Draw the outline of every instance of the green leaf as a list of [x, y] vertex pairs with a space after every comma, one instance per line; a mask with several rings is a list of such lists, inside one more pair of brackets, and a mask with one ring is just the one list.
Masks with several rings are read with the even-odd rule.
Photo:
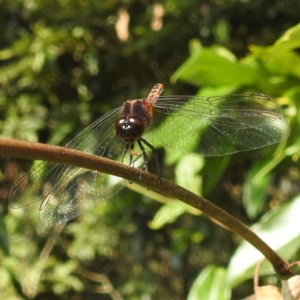
[[294, 27], [293, 27], [289, 30], [280, 38], [272, 45], [267, 47], [263, 47], [254, 45], [250, 46], [251, 53], [255, 55], [255, 56], [263, 58], [268, 60], [270, 58], [278, 56], [279, 57], [284, 54], [289, 53], [293, 50], [300, 47], [300, 24], [299, 24]]
[[66, 137], [72, 130], [73, 129], [72, 124], [69, 123], [71, 122], [62, 122], [61, 124], [57, 126], [57, 127], [53, 132], [51, 137], [48, 141], [49, 144], [58, 145], [62, 144], [62, 143]]
[[233, 94], [238, 88], [239, 87], [235, 84], [231, 85], [221, 86], [216, 86], [202, 87], [197, 94], [197, 96], [202, 96], [207, 97], [211, 96], [226, 95]]
[[268, 71], [275, 74], [292, 75], [299, 77], [300, 77], [300, 57], [297, 53], [291, 52], [287, 53], [283, 53], [270, 56], [268, 60], [266, 62], [266, 67]]
[[249, 218], [253, 219], [259, 214], [265, 202], [266, 197], [267, 193], [267, 188], [270, 182], [270, 174], [264, 174], [260, 176], [256, 176], [260, 168], [260, 165], [255, 165], [250, 171], [246, 180], [243, 185], [243, 204]]
[[173, 82], [179, 79], [197, 86], [205, 85], [210, 86], [225, 86], [230, 85], [239, 86], [253, 83], [258, 79], [258, 75], [253, 67], [238, 62], [234, 55], [225, 48], [218, 46], [214, 46], [210, 48], [202, 48], [188, 59], [174, 74], [172, 78]]
[[179, 160], [180, 162], [181, 157], [184, 155], [182, 151], [174, 149], [167, 147], [165, 147], [165, 151], [166, 155], [165, 154], [164, 163], [166, 165], [171, 165], [176, 164]]
[[201, 42], [197, 39], [192, 39], [189, 44], [189, 50], [191, 55], [192, 55], [196, 53], [200, 50], [201, 50], [203, 46], [202, 46]]
[[203, 193], [202, 193], [204, 196], [209, 194], [216, 186], [224, 173], [230, 161], [231, 157], [232, 156], [226, 155], [228, 156], [210, 157], [206, 157], [205, 161], [205, 165], [202, 170], [201, 174], [203, 178]]
[[[300, 194], [294, 200], [287, 204], [283, 205], [278, 209], [268, 212], [258, 223], [250, 228], [274, 250], [286, 260], [288, 260], [300, 248], [300, 231], [299, 233], [300, 221], [299, 215], [300, 207]], [[232, 258], [228, 267], [227, 280], [231, 287], [234, 287], [246, 280], [253, 277], [255, 267], [258, 262], [263, 258], [262, 254], [246, 241], [243, 241], [238, 248]], [[269, 262], [265, 262], [260, 269], [260, 274], [266, 274], [274, 272], [273, 268]]]
[[200, 195], [202, 190], [202, 178], [199, 174], [204, 165], [204, 159], [202, 156], [195, 154], [187, 154], [182, 157], [182, 158], [176, 167], [175, 173], [176, 179], [176, 183], [190, 191], [198, 195]]
[[[252, 219], [256, 217], [260, 213], [263, 206], [265, 202], [267, 193], [267, 189], [270, 183], [270, 174], [273, 170], [286, 156], [286, 151], [281, 151], [278, 155], [269, 157], [259, 162], [252, 166], [247, 177], [243, 185], [243, 204], [249, 218]], [[277, 146], [280, 150], [281, 145]]]
[[154, 217], [152, 221], [149, 222], [149, 226], [153, 229], [159, 229], [166, 225], [167, 224], [172, 224], [177, 218], [188, 210], [189, 210], [190, 206], [180, 201], [174, 200], [162, 206], [157, 212]]
[[280, 38], [276, 41], [274, 45], [270, 47], [270, 50], [278, 55], [279, 55], [300, 47], [300, 24], [297, 25], [291, 28]]
[[198, 300], [202, 299], [209, 300], [229, 300], [231, 292], [226, 283], [226, 272], [224, 268], [219, 267], [210, 265], [205, 268], [198, 276], [194, 282], [188, 295], [187, 300]]

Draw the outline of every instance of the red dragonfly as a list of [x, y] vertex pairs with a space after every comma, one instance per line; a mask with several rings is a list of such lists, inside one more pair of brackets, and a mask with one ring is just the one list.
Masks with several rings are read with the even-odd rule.
[[[125, 163], [135, 167], [147, 169], [148, 157], [155, 148], [155, 140], [166, 146], [186, 152], [195, 152], [207, 156], [220, 156], [242, 151], [252, 150], [273, 144], [287, 138], [290, 132], [289, 126], [283, 117], [280, 106], [269, 97], [261, 94], [236, 95], [209, 97], [187, 96], [160, 96], [164, 86], [158, 82], [153, 88], [147, 98], [127, 101], [120, 107], [114, 109], [97, 120], [75, 137], [66, 147], [75, 149]], [[46, 162], [40, 162], [37, 166], [21, 177], [14, 185], [11, 191], [9, 199], [11, 207], [16, 208], [22, 207], [37, 201], [41, 201], [39, 213], [41, 223], [48, 228], [67, 221], [76, 217], [86, 210], [117, 193], [129, 182], [125, 179], [110, 175], [73, 166]]]

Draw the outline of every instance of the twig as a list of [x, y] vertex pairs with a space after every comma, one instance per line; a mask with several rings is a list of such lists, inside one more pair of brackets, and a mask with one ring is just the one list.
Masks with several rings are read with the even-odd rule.
[[24, 292], [29, 298], [33, 298], [37, 295], [39, 280], [44, 267], [45, 263], [55, 244], [58, 237], [63, 229], [65, 225], [65, 223], [61, 224], [60, 224], [54, 228], [46, 243], [41, 252], [38, 260], [36, 263], [34, 272], [32, 272], [32, 276], [30, 280], [30, 283]]
[[71, 149], [37, 143], [32, 143], [9, 139], [0, 138], [0, 155], [5, 156], [9, 156], [27, 159], [33, 159], [42, 160], [72, 165], [113, 175], [124, 178], [130, 181], [135, 182], [148, 188], [178, 199], [195, 208], [200, 210], [209, 216], [222, 224], [230, 230], [238, 234], [251, 244], [265, 256], [272, 264], [276, 272], [280, 275], [287, 276], [291, 275], [288, 263], [284, 260], [244, 224], [221, 209], [209, 201], [171, 182], [157, 176], [105, 158], [92, 155], [86, 153]]
[[101, 286], [97, 287], [96, 292], [98, 293], [102, 293], [109, 294], [112, 299], [115, 300], [121, 300], [123, 299], [119, 293], [115, 289], [110, 281], [106, 275], [95, 273], [85, 269], [81, 267], [79, 267], [77, 271], [77, 273], [90, 280], [101, 284]]

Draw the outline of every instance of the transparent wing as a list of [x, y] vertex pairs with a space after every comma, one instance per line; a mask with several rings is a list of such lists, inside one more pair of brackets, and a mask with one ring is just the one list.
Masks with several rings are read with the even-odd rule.
[[[155, 101], [149, 99], [149, 107], [154, 106], [153, 111], [152, 129], [148, 130], [143, 137], [153, 146], [153, 136], [157, 137], [167, 146], [190, 152], [197, 152], [207, 156], [215, 156], [250, 150], [273, 144], [287, 138], [289, 134], [289, 126], [282, 116], [281, 110], [278, 104], [268, 97], [260, 94], [253, 94], [249, 95], [235, 95], [215, 97], [174, 96], [160, 97]], [[15, 208], [21, 207], [37, 201], [42, 201], [40, 207], [40, 220], [44, 226], [49, 227], [65, 222], [77, 216], [87, 209], [119, 192], [127, 183], [124, 179], [110, 175], [67, 165], [42, 162], [28, 173], [22, 176], [13, 187], [10, 196], [10, 205]], [[119, 107], [99, 119], [88, 127], [71, 141], [66, 147], [72, 148], [118, 161], [121, 161], [125, 145], [114, 133], [114, 124], [119, 115], [122, 108]], [[139, 146], [135, 145], [131, 152], [134, 166], [140, 168], [144, 163]], [[129, 150], [124, 158], [124, 163], [130, 163]], [[151, 149], [146, 147], [146, 155], [149, 155]]]
[[212, 97], [182, 96], [159, 97], [155, 105], [153, 121], [153, 134], [166, 145], [172, 148], [190, 152], [197, 152], [206, 156], [217, 156], [256, 149], [276, 143], [288, 137], [290, 132], [289, 126], [283, 117], [280, 106], [270, 97], [260, 94], [252, 94], [248, 95], [235, 95]]
[[[36, 201], [42, 201], [40, 207], [40, 220], [44, 226], [51, 227], [69, 220], [77, 216], [87, 209], [119, 192], [128, 183], [124, 179], [110, 175], [98, 172], [72, 166], [45, 162], [41, 162], [28, 173], [24, 175], [16, 182], [11, 191], [9, 200], [11, 207], [16, 208], [28, 205]], [[71, 148], [115, 160], [120, 161], [125, 145], [114, 133], [114, 123], [119, 116], [121, 106], [99, 119], [88, 127], [73, 139], [66, 147]], [[142, 160], [135, 159], [134, 166], [138, 167], [142, 164]], [[128, 153], [124, 159], [124, 163], [129, 163]]]

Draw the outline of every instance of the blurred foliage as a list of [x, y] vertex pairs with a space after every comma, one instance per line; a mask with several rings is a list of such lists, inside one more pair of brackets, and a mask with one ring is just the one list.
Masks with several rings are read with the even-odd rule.
[[196, 279], [192, 286], [187, 299], [188, 300], [208, 299], [225, 300], [230, 299], [230, 290], [226, 282], [226, 272], [224, 268], [217, 267], [210, 265], [203, 270]]
[[[0, 21], [2, 32], [0, 43], [0, 126], [1, 136], [63, 145], [94, 120], [126, 100], [146, 96], [156, 81], [165, 84], [164, 95], [183, 94], [215, 95], [230, 93], [260, 92], [272, 96], [283, 106], [285, 115], [290, 122], [292, 134], [286, 142], [259, 150], [223, 157], [207, 158], [184, 156], [168, 149], [159, 149], [160, 160], [164, 163], [162, 175], [201, 194], [249, 225], [257, 223], [253, 230], [266, 233], [266, 240], [276, 249], [281, 250], [285, 259], [292, 259], [299, 254], [297, 212], [299, 190], [299, 113], [298, 109], [300, 65], [299, 52], [299, 2], [278, 0], [228, 1], [214, 0], [203, 2], [193, 0], [141, 1], [56, 0], [47, 2], [38, 0], [13, 1], [1, 0]], [[154, 202], [152, 192], [144, 190], [141, 194], [126, 190], [67, 224], [61, 233], [45, 231], [38, 222], [36, 205], [17, 210], [7, 210], [7, 195], [14, 180], [30, 167], [28, 163], [7, 158], [2, 164], [1, 185], [1, 247], [0, 287], [2, 299], [187, 299], [211, 297], [210, 290], [224, 291], [224, 281], [228, 281], [223, 299], [228, 299], [232, 287], [232, 299], [239, 299], [253, 292], [252, 280], [246, 282], [258, 257], [249, 263], [247, 258], [253, 255], [238, 238], [204, 217], [195, 214], [186, 206], [172, 199], [158, 198], [166, 204]], [[274, 276], [264, 277], [265, 283], [274, 280]], [[223, 268], [229, 264], [228, 274]]]

